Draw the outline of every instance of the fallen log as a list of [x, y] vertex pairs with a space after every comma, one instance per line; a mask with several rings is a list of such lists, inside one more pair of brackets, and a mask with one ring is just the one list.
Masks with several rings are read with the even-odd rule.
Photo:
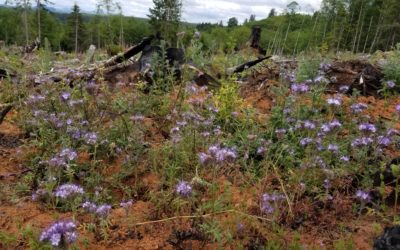
[[139, 53], [144, 50], [145, 47], [151, 44], [151, 43], [154, 38], [155, 37], [151, 36], [143, 39], [139, 44], [134, 46], [130, 48], [122, 54], [115, 56], [111, 58], [103, 64], [103, 67], [107, 68], [108, 67], [113, 66], [117, 64], [121, 63], [129, 59], [135, 55]]
[[272, 57], [273, 56], [267, 56], [256, 60], [250, 61], [238, 66], [230, 68], [227, 71], [228, 74], [233, 74], [243, 72], [243, 71], [248, 69], [268, 59]]
[[0, 123], [1, 125], [3, 121], [6, 116], [11, 110], [14, 106], [13, 104], [8, 104], [10, 105], [6, 105], [4, 109], [0, 112]]

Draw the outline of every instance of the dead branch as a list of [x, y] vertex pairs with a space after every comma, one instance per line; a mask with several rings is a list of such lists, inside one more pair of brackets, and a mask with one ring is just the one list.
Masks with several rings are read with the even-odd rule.
[[1, 125], [3, 121], [6, 116], [11, 110], [11, 109], [15, 106], [11, 104], [6, 106], [5, 107], [0, 113], [0, 123]]
[[143, 39], [139, 44], [134, 46], [130, 48], [122, 54], [120, 55], [115, 56], [111, 58], [103, 64], [103, 67], [107, 68], [108, 67], [113, 66], [117, 64], [121, 63], [129, 59], [135, 55], [141, 52], [146, 46], [151, 44], [151, 43], [154, 38], [155, 37], [151, 36]]
[[228, 74], [233, 74], [243, 72], [243, 71], [252, 67], [272, 57], [273, 56], [267, 56], [256, 60], [250, 61], [238, 66], [230, 68], [227, 70]]

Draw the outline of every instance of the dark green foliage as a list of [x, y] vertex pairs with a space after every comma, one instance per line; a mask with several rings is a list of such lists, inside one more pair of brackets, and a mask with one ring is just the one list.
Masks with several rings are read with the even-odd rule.
[[150, 13], [149, 17], [150, 19], [150, 23], [153, 27], [164, 39], [172, 44], [176, 43], [176, 34], [178, 30], [181, 17], [182, 4], [180, 0], [153, 0], [154, 7], [149, 9]]
[[238, 26], [238, 21], [236, 17], [233, 17], [229, 19], [228, 22], [228, 27], [234, 27]]

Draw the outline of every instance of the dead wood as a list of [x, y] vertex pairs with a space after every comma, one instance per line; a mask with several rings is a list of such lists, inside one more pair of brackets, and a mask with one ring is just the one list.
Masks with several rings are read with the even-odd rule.
[[267, 56], [256, 60], [250, 61], [238, 66], [231, 68], [230, 68], [227, 70], [228, 74], [233, 74], [243, 72], [243, 71], [252, 67], [272, 57], [273, 56]]
[[5, 107], [0, 113], [0, 123], [1, 125], [3, 121], [6, 116], [11, 110], [11, 109], [15, 106], [11, 104], [6, 106]]
[[135, 55], [141, 52], [146, 46], [151, 44], [151, 43], [154, 38], [155, 37], [151, 36], [143, 39], [139, 44], [134, 46], [130, 48], [122, 54], [120, 55], [115, 56], [111, 58], [103, 64], [103, 67], [107, 68], [123, 62], [129, 59]]

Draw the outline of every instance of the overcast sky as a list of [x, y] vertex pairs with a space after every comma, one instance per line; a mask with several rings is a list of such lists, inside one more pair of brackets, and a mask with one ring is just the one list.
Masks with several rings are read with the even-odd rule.
[[[183, 0], [183, 21], [196, 23], [203, 22], [210, 22], [215, 23], [221, 20], [225, 23], [231, 17], [237, 17], [240, 22], [242, 22], [252, 14], [256, 14], [256, 19], [261, 19], [266, 17], [271, 9], [274, 8], [280, 13], [292, 0]], [[152, 0], [118, 0], [122, 4], [124, 16], [125, 15], [140, 17], [146, 17], [149, 8], [152, 7]], [[84, 12], [95, 12], [97, 0], [50, 0], [54, 3], [53, 8], [65, 11], [70, 9], [75, 1], [78, 4]], [[303, 12], [310, 12], [319, 9], [322, 0], [297, 0]]]

